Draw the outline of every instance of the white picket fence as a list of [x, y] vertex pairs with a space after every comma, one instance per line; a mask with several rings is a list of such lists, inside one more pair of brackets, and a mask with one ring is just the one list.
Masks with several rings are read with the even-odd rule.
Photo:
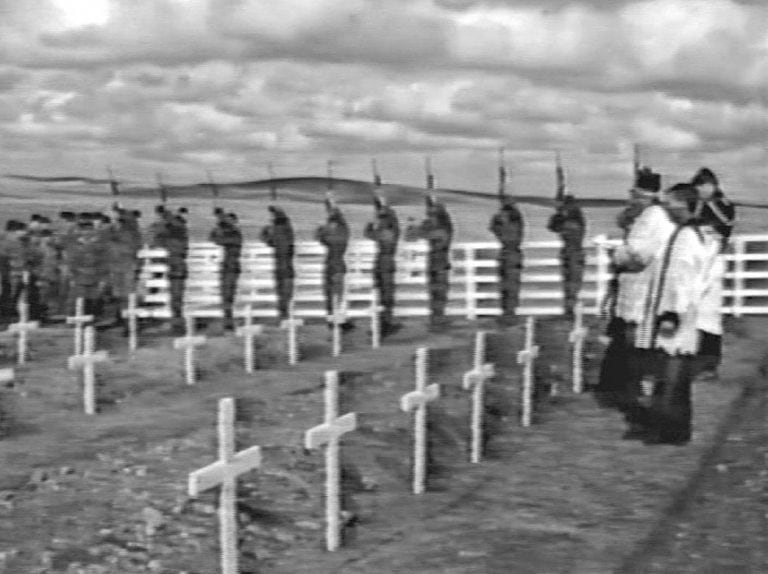
[[[498, 243], [456, 243], [451, 250], [450, 286], [447, 315], [471, 318], [499, 315], [497, 262]], [[733, 237], [733, 251], [725, 255], [728, 267], [724, 289], [724, 312], [738, 316], [745, 314], [768, 314], [768, 235], [741, 235]], [[559, 255], [560, 241], [525, 242], [519, 315], [553, 315], [561, 313], [563, 300]], [[210, 243], [192, 243], [189, 250], [185, 302], [186, 312], [199, 317], [221, 317], [218, 271], [223, 249]], [[255, 314], [267, 318], [277, 316], [273, 274], [272, 249], [260, 242], [244, 244], [241, 261], [242, 269], [238, 285], [236, 309], [251, 304]], [[419, 242], [401, 242], [397, 255], [396, 296], [395, 315], [403, 317], [429, 315], [426, 275], [427, 243]], [[324, 247], [315, 241], [296, 244], [295, 265], [295, 291], [296, 315], [303, 317], [325, 317], [322, 287]], [[376, 246], [371, 240], [352, 241], [347, 253], [346, 298], [348, 316], [369, 316], [373, 284], [372, 269]], [[141, 309], [144, 317], [168, 318], [170, 314], [166, 258], [165, 250], [144, 248], [140, 253], [143, 263], [140, 281]], [[585, 243], [586, 264], [580, 297], [586, 313], [596, 313], [607, 290], [610, 279], [607, 249], [617, 241], [600, 236]]]

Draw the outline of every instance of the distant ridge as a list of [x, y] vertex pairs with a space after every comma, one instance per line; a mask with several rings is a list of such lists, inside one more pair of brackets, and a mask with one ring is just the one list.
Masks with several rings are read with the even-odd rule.
[[[224, 196], [228, 190], [238, 192], [235, 197], [243, 199], [250, 195], [242, 192], [255, 191], [254, 198], [266, 199], [274, 187], [277, 191], [278, 201], [289, 199], [308, 201], [321, 198], [329, 188], [339, 202], [351, 204], [368, 204], [375, 192], [383, 194], [392, 205], [412, 205], [423, 201], [427, 192], [426, 188], [395, 183], [376, 186], [371, 182], [344, 178], [330, 178], [318, 176], [300, 176], [228, 182], [216, 181], [217, 190]], [[20, 174], [2, 174], [6, 178], [41, 183], [78, 183], [90, 185], [109, 185], [110, 179], [79, 176], [39, 176]], [[169, 196], [179, 198], [209, 196], [211, 188], [209, 181], [189, 184], [164, 184]], [[496, 193], [447, 188], [438, 188], [433, 191], [439, 197], [454, 196], [499, 201]], [[158, 194], [157, 186], [120, 181], [121, 195], [135, 197], [150, 197]], [[620, 207], [626, 204], [626, 199], [587, 197], [576, 196], [583, 207], [605, 208]], [[521, 195], [509, 193], [518, 203], [547, 207], [555, 207], [555, 198], [536, 195]], [[768, 209], [768, 204], [749, 202], [734, 202], [736, 206], [761, 209]]]

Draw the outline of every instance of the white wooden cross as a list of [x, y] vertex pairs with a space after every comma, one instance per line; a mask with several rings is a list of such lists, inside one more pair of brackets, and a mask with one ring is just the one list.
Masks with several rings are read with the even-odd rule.
[[206, 336], [196, 336], [194, 333], [195, 329], [194, 324], [194, 318], [190, 315], [186, 315], [185, 319], [186, 333], [184, 337], [174, 339], [174, 349], [184, 349], [185, 375], [187, 385], [195, 384], [196, 380], [196, 373], [194, 353], [195, 348], [204, 344], [206, 340]]
[[131, 352], [135, 352], [138, 346], [138, 342], [137, 338], [138, 332], [138, 325], [137, 321], [140, 313], [137, 304], [137, 295], [135, 292], [129, 294], [128, 301], [128, 308], [121, 311], [122, 317], [128, 320], [129, 338], [129, 348]]
[[572, 345], [572, 387], [574, 393], [583, 393], [583, 358], [584, 344], [588, 331], [583, 322], [583, 306], [580, 301], [575, 307], [574, 324], [573, 330], [569, 333], [569, 341]]
[[427, 448], [427, 413], [426, 409], [429, 402], [436, 400], [439, 396], [439, 385], [435, 383], [427, 385], [428, 359], [428, 348], [422, 347], [416, 350], [415, 390], [401, 396], [401, 409], [406, 412], [415, 410], [414, 423], [414, 459], [413, 482], [413, 493], [418, 494], [424, 493], [426, 478]]
[[324, 396], [325, 400], [324, 423], [308, 430], [305, 434], [305, 448], [314, 449], [327, 444], [325, 456], [326, 462], [326, 544], [329, 551], [336, 551], [340, 545], [341, 485], [339, 451], [339, 440], [346, 433], [356, 429], [357, 425], [356, 413], [348, 413], [342, 416], [338, 416], [338, 371], [326, 371], [325, 376], [325, 385]]
[[370, 308], [371, 330], [371, 336], [372, 348], [379, 348], [381, 344], [381, 314], [384, 310], [384, 307], [380, 303], [380, 296], [378, 288], [374, 287], [371, 292], [371, 304]]
[[239, 327], [236, 332], [237, 336], [244, 338], [244, 363], [245, 371], [250, 374], [254, 372], [254, 337], [263, 334], [263, 325], [257, 324], [253, 324], [253, 310], [252, 305], [248, 304], [244, 311], [245, 322], [243, 326]]
[[295, 317], [293, 300], [289, 307], [289, 317], [281, 322], [281, 328], [288, 330], [287, 336], [288, 358], [289, 365], [296, 365], [299, 357], [298, 348], [297, 328], [303, 325], [304, 321]]
[[336, 357], [340, 356], [342, 348], [342, 332], [341, 328], [346, 319], [346, 310], [342, 301], [341, 298], [336, 299], [330, 319], [332, 322], [332, 356]]
[[95, 364], [108, 360], [108, 353], [105, 351], [94, 351], [95, 341], [94, 326], [86, 326], [84, 330], [83, 352], [80, 354], [69, 357], [68, 364], [69, 369], [74, 369], [80, 367], [83, 369], [84, 396], [84, 410], [87, 415], [94, 415], [96, 411], [95, 380]]
[[35, 330], [39, 327], [39, 321], [28, 321], [28, 304], [24, 300], [20, 300], [18, 306], [19, 322], [9, 325], [8, 330], [9, 333], [15, 333], [18, 335], [17, 342], [17, 362], [20, 366], [26, 363], [27, 353], [28, 332]]
[[0, 370], [0, 383], [6, 383], [14, 380], [15, 376], [15, 371], [11, 368], [4, 368]]
[[518, 364], [524, 364], [522, 392], [522, 426], [526, 427], [531, 426], [533, 405], [534, 367], [534, 362], [539, 353], [539, 347], [534, 344], [535, 336], [534, 338], [535, 320], [533, 316], [528, 316], [526, 324], [525, 348], [518, 352], [517, 360]]
[[262, 459], [260, 446], [254, 446], [239, 452], [235, 452], [234, 407], [234, 398], [219, 399], [218, 415], [219, 460], [190, 474], [188, 480], [188, 493], [190, 497], [197, 497], [200, 493], [221, 485], [219, 501], [221, 574], [239, 574], [238, 560], [239, 561], [237, 530], [236, 486], [238, 476], [260, 467]]
[[485, 362], [487, 332], [478, 331], [476, 335], [472, 370], [465, 372], [463, 378], [463, 389], [473, 391], [470, 429], [471, 433], [471, 441], [470, 462], [479, 464], [482, 454], [482, 433], [483, 425], [482, 418], [484, 407], [484, 393], [486, 381], [495, 375], [494, 365]]
[[74, 343], [74, 354], [77, 356], [82, 354], [83, 350], [83, 328], [85, 324], [93, 322], [95, 316], [91, 315], [85, 315], [84, 308], [84, 299], [81, 297], [77, 297], [75, 305], [75, 312], [74, 316], [67, 317], [66, 320], [67, 324], [75, 326], [74, 333], [75, 340]]

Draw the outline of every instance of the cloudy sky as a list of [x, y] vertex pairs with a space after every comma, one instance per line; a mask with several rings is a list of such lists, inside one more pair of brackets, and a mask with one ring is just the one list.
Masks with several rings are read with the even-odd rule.
[[744, 200], [768, 197], [768, 0], [24, 0], [0, 0], [0, 172], [101, 176], [109, 163], [121, 177], [150, 181], [159, 169], [171, 183], [201, 181], [207, 168], [220, 180], [266, 177], [266, 162], [273, 161], [277, 175], [324, 174], [326, 159], [334, 159], [336, 176], [370, 178], [370, 157], [376, 156], [385, 180], [421, 184], [423, 156], [430, 154], [440, 185], [493, 191], [497, 146], [505, 145], [513, 186], [524, 193], [553, 193], [553, 150], [561, 150], [572, 190], [589, 195], [623, 195], [630, 180], [632, 143], [640, 143], [645, 160], [664, 173], [669, 184], [705, 164], [721, 174], [725, 187]]

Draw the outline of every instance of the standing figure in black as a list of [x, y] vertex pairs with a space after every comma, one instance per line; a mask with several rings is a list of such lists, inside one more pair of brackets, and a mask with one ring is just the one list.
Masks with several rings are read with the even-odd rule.
[[445, 311], [447, 304], [449, 290], [450, 248], [453, 236], [453, 227], [451, 219], [443, 203], [439, 202], [432, 196], [426, 196], [426, 218], [415, 231], [418, 238], [427, 240], [429, 247], [427, 270], [427, 274], [430, 308], [430, 329], [434, 331], [442, 330], [446, 325]]
[[224, 328], [228, 330], [234, 330], [233, 307], [237, 291], [237, 284], [241, 269], [240, 260], [243, 240], [236, 214], [217, 211], [218, 222], [210, 234], [210, 241], [222, 247], [224, 252], [220, 268], [220, 288], [224, 319]]
[[511, 197], [503, 196], [501, 209], [491, 218], [489, 229], [501, 243], [497, 261], [498, 265], [500, 302], [501, 314], [499, 321], [501, 325], [510, 325], [514, 323], [518, 305], [523, 264], [522, 244], [524, 232], [524, 218]]
[[563, 280], [564, 302], [564, 314], [569, 319], [574, 317], [574, 310], [581, 289], [585, 263], [585, 255], [583, 247], [583, 243], [586, 230], [586, 223], [582, 211], [573, 195], [564, 195], [562, 202], [558, 204], [555, 214], [550, 219], [548, 225], [549, 230], [560, 235], [562, 242], [560, 257]]
[[294, 233], [290, 219], [282, 208], [272, 205], [268, 208], [272, 217], [272, 222], [268, 225], [263, 227], [260, 233], [260, 240], [274, 249], [274, 271], [275, 289], [277, 294], [279, 319], [283, 320], [289, 317], [290, 304], [293, 299], [295, 273], [293, 260], [294, 256]]
[[364, 233], [366, 238], [376, 242], [377, 247], [376, 258], [374, 264], [374, 286], [379, 292], [379, 301], [383, 309], [381, 327], [382, 335], [386, 336], [395, 332], [400, 329], [400, 325], [395, 323], [393, 317], [393, 312], [395, 301], [396, 252], [400, 234], [399, 222], [396, 214], [392, 208], [387, 205], [381, 197], [374, 197], [374, 205], [376, 220], [367, 224]]
[[[346, 220], [341, 211], [330, 199], [326, 199], [327, 222], [317, 228], [315, 234], [315, 239], [326, 247], [326, 253], [324, 271], [324, 295], [329, 327], [333, 325], [331, 318], [338, 305], [343, 305], [344, 295], [344, 283], [346, 270], [345, 255], [348, 245], [350, 232]], [[346, 330], [353, 328], [353, 324], [346, 320], [341, 326]]]

